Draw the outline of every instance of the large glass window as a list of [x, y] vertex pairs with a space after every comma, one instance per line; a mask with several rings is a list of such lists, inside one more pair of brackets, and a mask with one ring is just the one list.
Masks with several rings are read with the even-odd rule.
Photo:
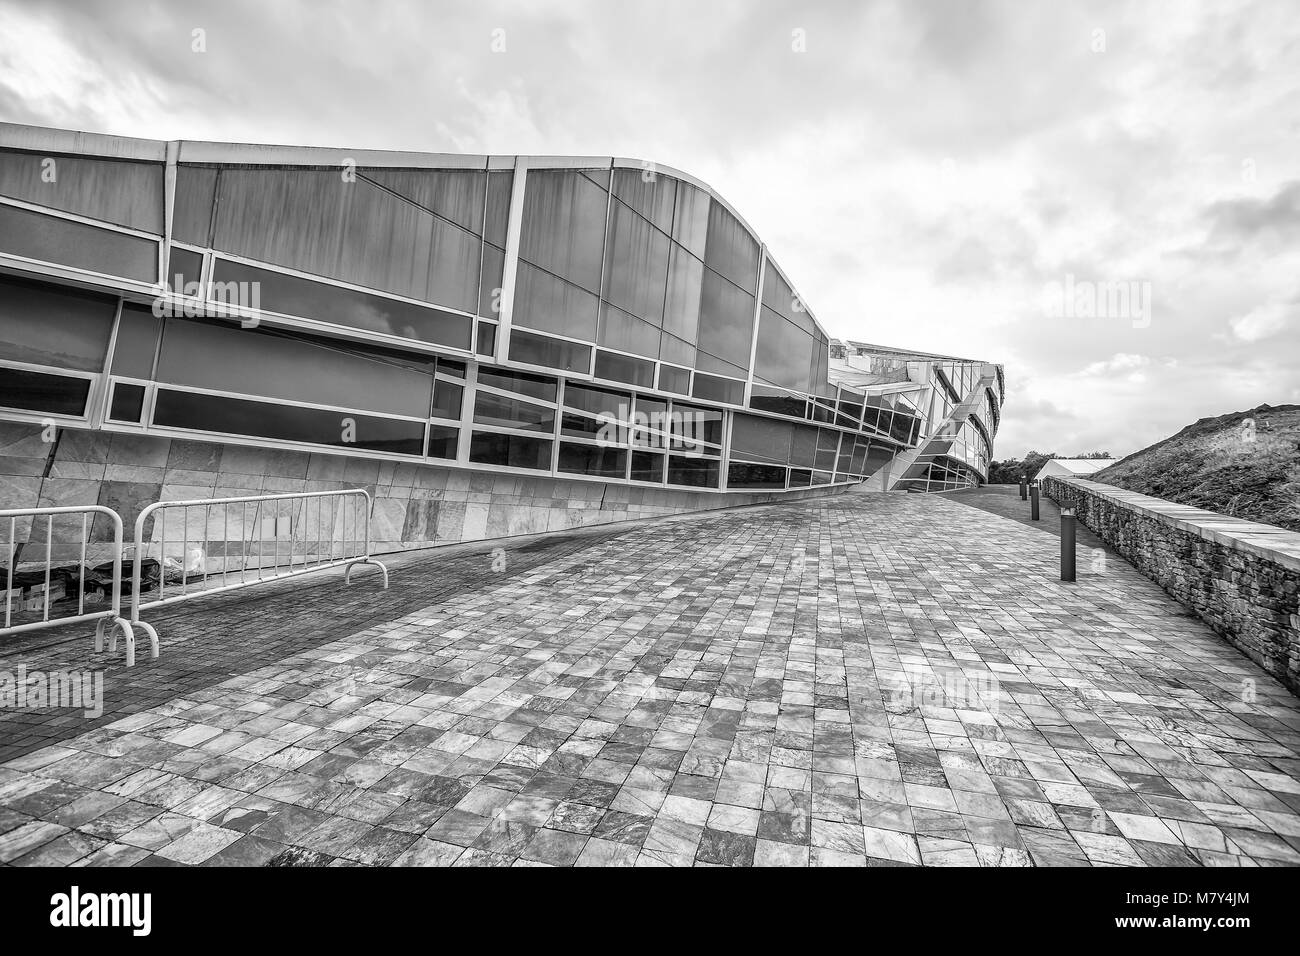
[[674, 245], [670, 257], [663, 326], [665, 332], [693, 347], [697, 338], [704, 267], [701, 261]]
[[481, 432], [472, 432], [469, 458], [474, 463], [549, 471], [551, 466], [552, 441], [524, 436]]
[[810, 391], [810, 373], [815, 342], [813, 336], [768, 308], [762, 307], [755, 358], [755, 375], [772, 384], [804, 392]]
[[159, 388], [156, 396], [153, 423], [157, 426], [365, 450], [421, 456], [424, 449], [424, 426], [423, 422], [383, 418], [343, 412]]
[[217, 168], [182, 164], [177, 166], [172, 229], [172, 237], [177, 240], [201, 246], [210, 246], [210, 221], [218, 172]]
[[[214, 230], [215, 248], [237, 255], [465, 311], [475, 312], [479, 290], [481, 239], [476, 232], [436, 216], [415, 203], [404, 200], [359, 174], [355, 181], [345, 181], [336, 170], [227, 168], [220, 173]], [[476, 205], [468, 202], [472, 215], [481, 216], [482, 191]], [[441, 175], [418, 170], [416, 176]]]
[[[32, 203], [158, 235], [163, 233], [163, 194], [164, 168], [161, 162], [144, 162], [4, 150], [0, 150], [0, 194]], [[58, 177], [53, 183], [47, 179], [52, 168]]]
[[719, 203], [715, 202], [710, 205], [708, 221], [708, 238], [704, 260], [706, 266], [729, 279], [748, 293], [755, 291], [758, 283], [759, 245], [744, 226]]
[[597, 295], [556, 277], [521, 260], [518, 264], [512, 323], [516, 326], [572, 337], [593, 343], [596, 339], [599, 300]]
[[213, 299], [247, 305], [255, 294], [262, 310], [297, 316], [335, 325], [467, 350], [471, 348], [472, 322], [470, 317], [242, 264], [218, 258], [214, 268]]
[[433, 377], [425, 373], [354, 355], [345, 351], [233, 325], [172, 319], [164, 327], [156, 380], [166, 383], [367, 411], [424, 418], [428, 415]]
[[793, 424], [744, 414], [735, 414], [732, 420], [731, 457], [741, 460], [785, 464], [791, 461], [791, 448], [794, 430]]
[[621, 351], [631, 352], [654, 360], [659, 354], [661, 333], [658, 326], [651, 324], [607, 304], [601, 303], [601, 327], [598, 341], [600, 345]]
[[0, 368], [0, 407], [36, 413], [81, 416], [85, 414], [86, 403], [91, 380], [12, 368]]
[[520, 256], [530, 262], [593, 293], [599, 293], [608, 195], [605, 191], [578, 170], [533, 170], [528, 173], [524, 193]]
[[36, 283], [0, 278], [0, 359], [85, 371], [99, 371], [103, 369], [117, 306], [115, 298], [59, 288]]
[[613, 170], [612, 187], [613, 194], [664, 232], [669, 232], [672, 227], [677, 182], [674, 178], [660, 174], [650, 169], [618, 168]]
[[158, 242], [0, 203], [0, 251], [17, 256], [154, 284], [158, 277]]
[[[657, 331], [662, 321], [670, 244], [667, 237], [621, 203], [616, 202], [611, 205], [609, 240], [605, 261], [605, 276], [602, 293], [604, 299], [626, 312], [650, 323]], [[654, 336], [655, 351], [641, 354], [657, 355], [658, 334]], [[618, 347], [612, 342], [603, 342]]]
[[754, 311], [754, 298], [718, 274], [705, 270], [701, 298], [697, 369], [724, 374], [746, 375], [750, 357]]

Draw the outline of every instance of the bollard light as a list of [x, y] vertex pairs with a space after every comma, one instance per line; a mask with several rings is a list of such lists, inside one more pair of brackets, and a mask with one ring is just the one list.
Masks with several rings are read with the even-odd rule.
[[1060, 545], [1061, 561], [1061, 581], [1066, 582], [1074, 582], [1076, 578], [1076, 564], [1075, 560], [1076, 544], [1076, 519], [1073, 509], [1066, 508], [1061, 511]]
[[1031, 520], [1036, 521], [1040, 520], [1040, 507], [1039, 488], [1037, 482], [1030, 484]]
[[1028, 495], [1028, 481], [1027, 476], [1022, 474], [1020, 481], [1020, 497], [1022, 501], [1027, 499]]

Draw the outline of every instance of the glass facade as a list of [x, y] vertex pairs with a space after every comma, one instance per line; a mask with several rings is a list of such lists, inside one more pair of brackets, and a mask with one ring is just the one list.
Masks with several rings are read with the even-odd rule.
[[[866, 362], [833, 363], [829, 338], [754, 234], [724, 202], [684, 176], [613, 162], [460, 159], [444, 168], [404, 165], [339, 168], [293, 163], [186, 162], [184, 144], [172, 178], [163, 164], [84, 156], [67, 158], [77, 184], [47, 209], [34, 179], [34, 154], [0, 148], [0, 261], [24, 279], [0, 278], [0, 417], [58, 416], [100, 427], [296, 446], [477, 468], [703, 490], [783, 491], [867, 480], [881, 473], [884, 486], [935, 490], [983, 480], [1005, 389], [1000, 366], [860, 347]], [[66, 285], [68, 271], [83, 274], [92, 294]], [[891, 475], [889, 465], [906, 452], [907, 465]]]

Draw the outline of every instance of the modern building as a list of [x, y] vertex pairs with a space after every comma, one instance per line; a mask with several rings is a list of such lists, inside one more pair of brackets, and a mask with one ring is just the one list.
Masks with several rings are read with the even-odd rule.
[[1033, 480], [1041, 480], [1046, 477], [1052, 476], [1063, 477], [1085, 477], [1115, 463], [1115, 459], [1049, 459], [1035, 476]]
[[0, 507], [101, 503], [118, 509], [128, 522], [150, 501], [361, 486], [371, 490], [377, 551], [855, 490], [941, 490], [984, 481], [1003, 396], [1002, 370], [990, 363], [849, 343], [832, 360], [829, 336], [751, 228], [708, 186], [679, 171], [621, 158], [475, 156], [142, 140], [0, 124]]

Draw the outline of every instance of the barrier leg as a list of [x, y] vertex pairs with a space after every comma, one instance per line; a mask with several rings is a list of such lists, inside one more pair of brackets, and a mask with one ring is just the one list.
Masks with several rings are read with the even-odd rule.
[[357, 565], [372, 565], [378, 567], [381, 571], [383, 578], [383, 589], [389, 588], [389, 577], [387, 567], [381, 562], [371, 558], [363, 558], [350, 562], [347, 566], [345, 572], [345, 585], [350, 585], [350, 580], [353, 567]]

